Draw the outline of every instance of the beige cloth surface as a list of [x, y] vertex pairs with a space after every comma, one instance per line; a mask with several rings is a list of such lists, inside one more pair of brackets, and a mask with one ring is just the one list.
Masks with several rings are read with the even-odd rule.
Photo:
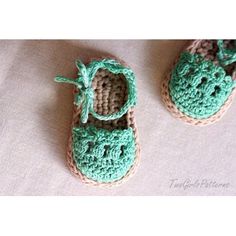
[[[189, 126], [173, 118], [165, 108], [160, 97], [160, 82], [186, 41], [149, 41], [127, 40], [111, 41], [107, 40], [73, 41], [7, 41], [0, 41], [0, 171], [0, 195], [7, 195], [236, 195], [236, 122], [235, 118], [236, 106], [235, 102], [221, 121], [214, 125], [202, 128]], [[83, 184], [71, 174], [66, 165], [65, 157], [72, 113], [72, 86], [54, 83], [53, 78], [59, 74], [70, 77], [74, 77], [77, 71], [74, 62], [77, 57], [84, 59], [105, 54], [112, 54], [127, 62], [132, 68], [137, 76], [138, 104], [135, 111], [139, 132], [141, 148], [141, 162], [136, 175], [123, 185], [110, 189], [91, 187]], [[219, 185], [207, 187], [206, 182], [210, 185], [210, 181], [214, 181]]]

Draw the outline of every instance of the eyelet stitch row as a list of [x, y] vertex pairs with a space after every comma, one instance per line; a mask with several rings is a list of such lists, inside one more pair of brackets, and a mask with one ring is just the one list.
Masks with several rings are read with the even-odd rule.
[[227, 76], [223, 68], [214, 64], [212, 61], [205, 60], [201, 55], [196, 54], [192, 54], [188, 52], [185, 52], [181, 54], [180, 58], [172, 72], [171, 79], [169, 83], [169, 91], [171, 98], [175, 104], [178, 109], [182, 112], [194, 118], [200, 119], [204, 119], [209, 117], [216, 113], [221, 107], [225, 102], [231, 93], [233, 89], [236, 85], [235, 81], [232, 80], [231, 76]]
[[134, 136], [132, 128], [130, 128], [123, 130], [117, 130], [109, 131], [102, 129], [98, 129], [93, 126], [82, 127], [77, 127], [73, 129], [73, 157], [76, 163], [78, 169], [85, 175], [89, 178], [96, 181], [101, 182], [108, 182], [115, 181], [123, 177], [128, 171], [132, 165], [134, 161], [135, 155], [135, 145]]

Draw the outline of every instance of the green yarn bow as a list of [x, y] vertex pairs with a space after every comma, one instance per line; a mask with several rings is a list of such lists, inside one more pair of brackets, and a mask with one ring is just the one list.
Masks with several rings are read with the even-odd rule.
[[223, 40], [218, 40], [217, 43], [219, 50], [217, 54], [218, 58], [219, 61], [222, 66], [226, 66], [231, 64], [235, 62], [236, 62], [236, 41], [234, 41], [234, 48], [225, 48], [225, 46]]
[[68, 83], [73, 84], [79, 89], [79, 93], [76, 93], [75, 98], [75, 104], [79, 106], [82, 105], [81, 117], [81, 121], [82, 123], [86, 123], [88, 118], [88, 115], [90, 110], [93, 106], [93, 102], [94, 94], [93, 90], [91, 86], [92, 80], [89, 79], [89, 74], [84, 64], [79, 60], [77, 60], [76, 63], [77, 68], [79, 69], [79, 74], [78, 72], [79, 77], [76, 79], [71, 79], [60, 76], [57, 76], [55, 79], [56, 82]]
[[[113, 120], [119, 118], [127, 113], [128, 109], [136, 104], [136, 92], [135, 75], [131, 69], [124, 66], [118, 62], [112, 59], [103, 59], [101, 60], [95, 60], [86, 66], [79, 60], [76, 61], [76, 65], [79, 71], [77, 79], [71, 79], [60, 76], [55, 77], [55, 81], [58, 82], [67, 83], [75, 85], [79, 91], [75, 96], [75, 104], [78, 106], [82, 105], [81, 118], [81, 123], [87, 123], [89, 112], [96, 118], [100, 120]], [[128, 98], [125, 104], [120, 109], [117, 113], [110, 114], [104, 115], [99, 114], [94, 111], [93, 106], [94, 92], [92, 86], [92, 81], [96, 73], [100, 69], [106, 69], [112, 73], [117, 74], [123, 74], [127, 82], [128, 88]]]

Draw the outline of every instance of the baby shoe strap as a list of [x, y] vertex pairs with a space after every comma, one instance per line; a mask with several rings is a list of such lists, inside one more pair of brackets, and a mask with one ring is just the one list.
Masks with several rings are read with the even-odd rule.
[[[81, 117], [81, 122], [86, 123], [88, 118], [89, 112], [96, 118], [100, 120], [112, 120], [117, 119], [127, 113], [128, 109], [136, 104], [136, 94], [135, 75], [131, 69], [124, 66], [116, 61], [112, 59], [104, 59], [99, 61], [97, 60], [92, 61], [87, 67], [83, 64], [80, 60], [76, 61], [76, 65], [79, 70], [78, 77], [77, 79], [71, 79], [60, 76], [55, 77], [55, 81], [60, 82], [74, 84], [78, 88], [79, 92], [75, 96], [75, 105], [82, 106]], [[128, 98], [126, 102], [120, 110], [116, 113], [105, 115], [101, 115], [95, 112], [93, 107], [94, 97], [94, 91], [92, 87], [92, 81], [96, 74], [99, 69], [106, 69], [114, 74], [123, 74], [127, 81], [128, 87]]]
[[217, 43], [219, 51], [218, 50], [217, 56], [219, 61], [222, 66], [226, 66], [231, 64], [235, 62], [236, 62], [236, 44], [235, 42], [235, 47], [233, 49], [227, 48], [226, 49], [223, 41], [224, 40], [218, 40]]

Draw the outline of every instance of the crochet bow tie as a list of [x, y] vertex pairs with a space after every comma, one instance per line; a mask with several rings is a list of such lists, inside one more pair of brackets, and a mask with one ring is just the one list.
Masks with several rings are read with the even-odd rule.
[[222, 66], [226, 66], [231, 64], [235, 62], [236, 62], [236, 41], [234, 41], [234, 48], [226, 48], [224, 44], [224, 40], [218, 40], [217, 43], [219, 50], [217, 54], [218, 58], [219, 61]]
[[76, 86], [79, 90], [79, 92], [75, 94], [75, 104], [79, 106], [81, 105], [82, 106], [81, 117], [81, 121], [82, 123], [86, 123], [88, 118], [89, 111], [93, 108], [93, 104], [94, 92], [92, 86], [92, 81], [90, 78], [89, 73], [87, 69], [83, 63], [79, 60], [75, 62], [79, 70], [79, 74], [78, 72], [79, 77], [76, 79], [71, 79], [60, 76], [55, 77], [55, 81], [59, 82], [72, 84]]

